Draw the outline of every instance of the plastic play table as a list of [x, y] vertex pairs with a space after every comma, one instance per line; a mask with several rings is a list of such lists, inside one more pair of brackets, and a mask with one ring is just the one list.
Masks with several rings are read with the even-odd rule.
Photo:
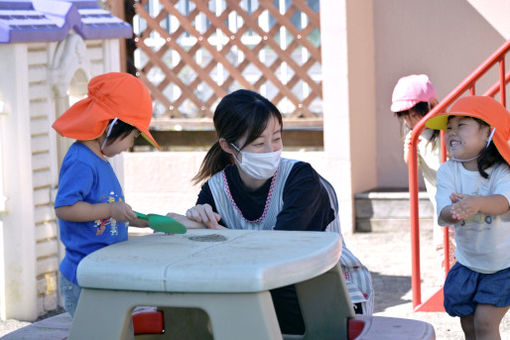
[[[137, 237], [99, 250], [84, 258], [78, 268], [77, 276], [82, 291], [73, 322], [70, 339], [132, 339], [131, 312], [135, 306], [146, 305], [177, 308], [195, 308], [205, 311], [209, 319], [209, 327], [215, 339], [233, 340], [246, 339], [282, 339], [269, 290], [274, 288], [295, 284], [308, 336], [298, 338], [330, 339], [338, 338], [338, 334], [346, 334], [346, 318], [354, 315], [338, 263], [341, 251], [341, 239], [337, 233], [320, 232], [224, 230], [190, 230], [187, 234], [177, 235], [155, 234]], [[170, 334], [160, 334], [152, 338], [169, 338]], [[167, 325], [171, 327], [186, 327], [186, 325]]]

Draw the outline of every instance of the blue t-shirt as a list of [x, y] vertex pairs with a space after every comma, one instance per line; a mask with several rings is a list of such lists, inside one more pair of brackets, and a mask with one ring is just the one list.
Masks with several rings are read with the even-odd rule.
[[[122, 189], [118, 180], [109, 162], [101, 158], [81, 142], [75, 142], [69, 149], [63, 161], [59, 177], [59, 188], [55, 203], [55, 208], [72, 205], [79, 201], [83, 201], [91, 204], [119, 202], [124, 200]], [[60, 238], [66, 248], [66, 254], [60, 265], [60, 271], [68, 279], [78, 285], [76, 277], [76, 270], [79, 263], [85, 256], [108, 245], [127, 240], [128, 236], [128, 222], [119, 222], [112, 218], [107, 219], [83, 222], [72, 222], [59, 219]]]

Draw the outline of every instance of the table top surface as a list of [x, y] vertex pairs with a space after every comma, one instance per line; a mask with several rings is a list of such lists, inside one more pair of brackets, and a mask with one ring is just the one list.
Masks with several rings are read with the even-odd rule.
[[79, 285], [88, 288], [169, 292], [258, 292], [288, 285], [315, 277], [325, 272], [338, 263], [342, 247], [340, 235], [332, 232], [270, 231], [228, 230], [190, 230], [184, 235], [168, 235], [159, 233], [138, 237], [103, 248], [87, 256], [80, 262], [77, 273]]

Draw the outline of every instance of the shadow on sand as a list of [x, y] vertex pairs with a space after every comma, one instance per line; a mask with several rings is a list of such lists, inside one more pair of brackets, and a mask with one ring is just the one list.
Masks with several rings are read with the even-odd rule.
[[371, 272], [373, 286], [375, 293], [375, 302], [374, 313], [382, 312], [387, 308], [398, 305], [411, 302], [411, 300], [403, 297], [411, 290], [411, 280], [410, 276], [402, 276], [382, 275], [376, 272]]

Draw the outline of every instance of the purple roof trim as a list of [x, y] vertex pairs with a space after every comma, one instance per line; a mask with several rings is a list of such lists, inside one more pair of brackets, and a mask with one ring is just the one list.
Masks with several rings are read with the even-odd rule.
[[[109, 12], [103, 9], [99, 9], [95, 1], [95, 7], [79, 7], [78, 13], [79, 12], [81, 18], [80, 25], [73, 26], [76, 32], [86, 39], [124, 38], [132, 37], [132, 29], [130, 25], [118, 18], [114, 16]], [[91, 2], [89, 1], [79, 1], [82, 2]], [[74, 2], [80, 2], [75, 0]]]
[[73, 3], [78, 9], [87, 8], [98, 8], [98, 6], [97, 1], [93, 0], [67, 0], [67, 2]]
[[33, 9], [31, 1], [8, 0], [3, 0], [1, 1], [0, 2], [0, 8], [20, 9]]
[[30, 1], [16, 0], [0, 0], [0, 43], [10, 43], [44, 41], [59, 41], [64, 39], [72, 28], [85, 39], [127, 38], [132, 36], [132, 29], [130, 25], [105, 10], [99, 8], [96, 1], [86, 0], [34, 0]]

